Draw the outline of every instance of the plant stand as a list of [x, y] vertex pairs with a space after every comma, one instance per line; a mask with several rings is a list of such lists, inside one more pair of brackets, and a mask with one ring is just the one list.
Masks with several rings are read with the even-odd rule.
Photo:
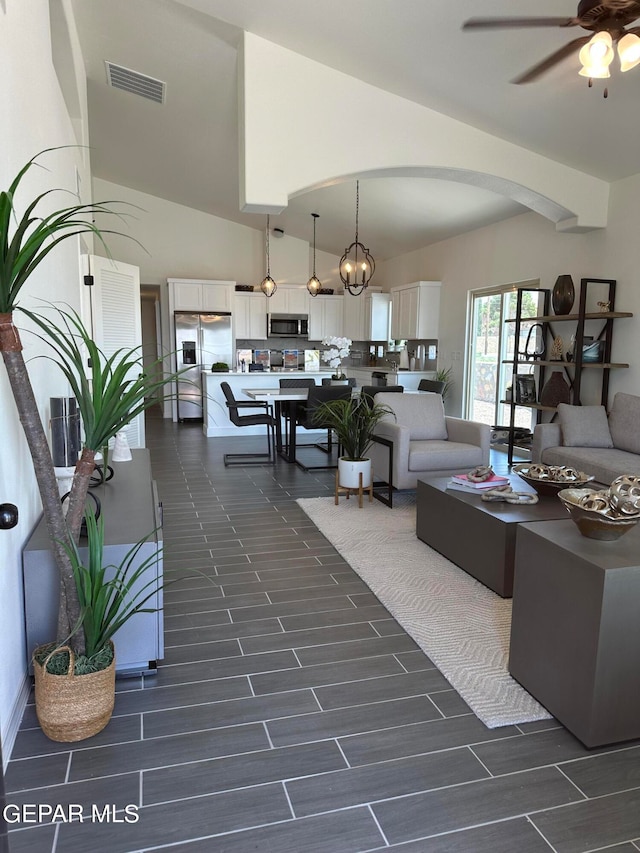
[[359, 474], [359, 485], [357, 488], [341, 486], [339, 482], [339, 473], [336, 469], [335, 480], [335, 505], [338, 505], [339, 501], [339, 496], [342, 494], [346, 494], [348, 500], [352, 493], [358, 495], [358, 500], [359, 508], [363, 508], [363, 496], [364, 492], [369, 492], [369, 502], [373, 502], [373, 482], [367, 487], [363, 487], [363, 480], [361, 471]]

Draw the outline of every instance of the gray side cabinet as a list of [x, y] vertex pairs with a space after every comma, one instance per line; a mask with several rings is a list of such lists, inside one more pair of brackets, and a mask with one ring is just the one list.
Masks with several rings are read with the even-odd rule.
[[[138, 553], [134, 565], [138, 565], [151, 555], [157, 555], [139, 580], [139, 589], [152, 579], [162, 583], [163, 570], [160, 508], [154, 481], [152, 481], [149, 451], [145, 449], [132, 450], [133, 461], [111, 463], [115, 474], [109, 482], [91, 490], [99, 498], [105, 525], [104, 559], [108, 565], [119, 564], [131, 548], [143, 538], [148, 537]], [[30, 656], [38, 645], [52, 641], [56, 635], [58, 600], [58, 574], [49, 545], [49, 539], [45, 524], [41, 519], [23, 551], [23, 565], [27, 650], [29, 658], [29, 671], [32, 671]], [[145, 606], [155, 608], [155, 612], [135, 614], [114, 636], [117, 674], [132, 675], [155, 670], [157, 661], [164, 657], [163, 618], [163, 596], [160, 588]]]

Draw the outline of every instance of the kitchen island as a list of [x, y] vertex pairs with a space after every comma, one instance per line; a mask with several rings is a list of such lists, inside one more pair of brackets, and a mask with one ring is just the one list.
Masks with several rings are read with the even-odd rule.
[[313, 378], [318, 385], [322, 385], [322, 379], [330, 377], [332, 373], [331, 369], [317, 371], [309, 372], [297, 370], [279, 370], [248, 372], [243, 373], [235, 371], [221, 372], [202, 371], [203, 395], [203, 431], [206, 437], [241, 435], [264, 435], [264, 426], [247, 427], [237, 428], [229, 419], [225, 398], [219, 384], [224, 381], [228, 382], [235, 397], [240, 400], [249, 400], [242, 392], [242, 388], [278, 388], [280, 378]]
[[435, 379], [436, 371], [432, 370], [425, 371], [407, 370], [394, 370], [386, 364], [381, 366], [359, 367], [345, 367], [347, 376], [355, 378], [357, 386], [368, 385], [374, 385], [377, 383], [372, 378], [372, 374], [384, 374], [386, 379], [387, 385], [402, 385], [406, 391], [417, 390], [420, 380], [425, 379]]

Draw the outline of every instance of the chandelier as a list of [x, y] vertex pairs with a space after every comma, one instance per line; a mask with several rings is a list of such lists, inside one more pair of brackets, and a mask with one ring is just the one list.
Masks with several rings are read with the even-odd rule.
[[346, 290], [352, 295], [360, 295], [367, 287], [375, 271], [375, 262], [369, 251], [359, 240], [358, 228], [359, 214], [359, 181], [356, 181], [356, 206], [355, 239], [346, 250], [340, 260], [339, 273]]
[[317, 296], [321, 288], [321, 283], [316, 274], [316, 221], [319, 216], [317, 213], [312, 213], [313, 221], [313, 272], [312, 276], [307, 283], [307, 289], [310, 295], [313, 297]]
[[271, 297], [276, 292], [277, 287], [276, 283], [270, 274], [270, 249], [269, 242], [270, 218], [267, 214], [266, 234], [265, 241], [266, 267], [266, 276], [259, 285], [260, 289], [267, 297]]

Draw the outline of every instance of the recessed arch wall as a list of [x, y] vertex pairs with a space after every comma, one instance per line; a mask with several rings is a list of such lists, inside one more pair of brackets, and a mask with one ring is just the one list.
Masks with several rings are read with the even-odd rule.
[[[554, 222], [558, 231], [582, 232], [607, 226], [609, 184], [405, 99], [382, 90], [274, 44], [251, 33], [244, 33], [239, 59], [240, 156], [240, 208], [248, 212], [282, 212], [290, 198], [315, 187], [357, 176], [412, 173], [464, 182], [495, 191], [526, 206]], [[351, 124], [346, 104], [358, 104], [358, 113], [368, 117], [362, 131]]]

